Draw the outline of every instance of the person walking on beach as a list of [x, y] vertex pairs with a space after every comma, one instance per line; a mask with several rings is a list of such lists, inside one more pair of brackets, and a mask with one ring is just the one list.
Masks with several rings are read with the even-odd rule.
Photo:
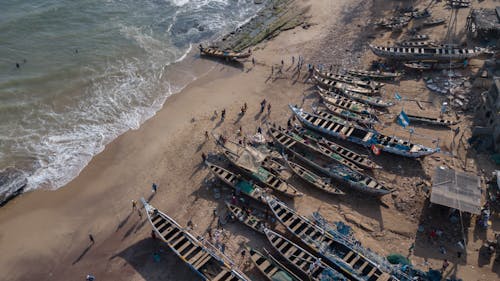
[[89, 239], [92, 245], [96, 243], [95, 242], [94, 238], [92, 234], [87, 235], [89, 236]]
[[292, 58], [292, 63], [291, 63], [293, 67], [294, 63], [294, 59], [295, 59], [293, 55]]
[[273, 76], [274, 72], [274, 65], [272, 65], [271, 70], [271, 76]]
[[261, 105], [260, 112], [261, 113], [263, 113], [264, 109], [265, 109], [266, 101], [267, 100], [263, 99], [260, 104]]
[[267, 110], [267, 114], [270, 115], [271, 111], [271, 105], [272, 104], [268, 103]]
[[224, 121], [226, 113], [226, 111], [224, 108], [221, 112], [221, 121]]
[[201, 154], [203, 162], [205, 162], [207, 160], [207, 156], [203, 151], [202, 154]]
[[158, 187], [156, 183], [153, 183], [152, 186], [152, 192], [155, 193], [157, 192], [157, 189]]
[[209, 139], [209, 135], [208, 131], [205, 131], [205, 139], [208, 140]]
[[137, 202], [134, 200], [132, 200], [132, 210], [133, 212], [136, 208], [136, 206]]
[[252, 59], [252, 65], [255, 66], [255, 60], [253, 56]]

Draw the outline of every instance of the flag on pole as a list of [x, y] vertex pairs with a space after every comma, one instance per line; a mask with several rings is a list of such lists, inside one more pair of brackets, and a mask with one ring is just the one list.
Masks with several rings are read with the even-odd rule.
[[394, 92], [396, 93], [394, 95], [396, 100], [400, 101], [402, 98], [399, 94], [398, 92]]
[[402, 110], [398, 116], [397, 120], [398, 124], [405, 128], [410, 124], [410, 121], [406, 113]]

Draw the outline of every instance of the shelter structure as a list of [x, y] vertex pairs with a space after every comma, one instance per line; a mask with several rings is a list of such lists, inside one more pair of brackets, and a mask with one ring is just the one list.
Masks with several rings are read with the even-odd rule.
[[430, 201], [432, 203], [441, 205], [460, 210], [460, 211], [475, 214], [481, 214], [481, 189], [479, 177], [469, 174], [438, 166], [435, 171]]

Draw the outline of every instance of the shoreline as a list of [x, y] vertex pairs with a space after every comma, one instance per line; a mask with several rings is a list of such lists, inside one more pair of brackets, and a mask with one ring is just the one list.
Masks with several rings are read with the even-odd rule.
[[[242, 68], [236, 68], [214, 60], [198, 59], [191, 54], [186, 59], [195, 62], [186, 68], [209, 69], [206, 73], [166, 100], [161, 109], [137, 129], [125, 132], [107, 145], [103, 152], [97, 154], [78, 176], [68, 184], [54, 191], [37, 190], [20, 195], [0, 209], [0, 267], [6, 280], [83, 280], [86, 274], [92, 273], [99, 280], [155, 281], [160, 280], [194, 280], [196, 275], [178, 258], [150, 237], [151, 228], [145, 217], [132, 208], [131, 200], [138, 200], [143, 197], [184, 226], [193, 222], [193, 234], [207, 237], [207, 231], [216, 227], [217, 223], [212, 213], [224, 211], [224, 201], [215, 197], [214, 188], [228, 194], [223, 186], [213, 186], [207, 169], [203, 166], [201, 153], [216, 152], [213, 139], [205, 140], [205, 131], [233, 136], [241, 125], [244, 135], [252, 136], [263, 122], [269, 120], [283, 125], [291, 114], [288, 108], [288, 103], [308, 106], [317, 101], [316, 95], [309, 92], [311, 85], [293, 77], [291, 58], [301, 56], [311, 63], [326, 59], [330, 51], [347, 54], [344, 46], [351, 46], [364, 39], [355, 35], [370, 23], [361, 24], [373, 11], [384, 6], [384, 1], [375, 1], [373, 6], [359, 6], [361, 10], [349, 24], [337, 21], [355, 4], [346, 0], [336, 3], [324, 0], [317, 1], [297, 0], [300, 5], [311, 6], [309, 11], [313, 25], [307, 29], [297, 28], [285, 31], [270, 40], [262, 42], [254, 48], [255, 66], [245, 61]], [[343, 221], [348, 223], [365, 246], [382, 255], [398, 252], [405, 253], [418, 234], [419, 220], [425, 217], [418, 207], [423, 196], [414, 184], [430, 174], [430, 165], [446, 165], [453, 162], [442, 155], [431, 156], [419, 162], [385, 155], [374, 160], [384, 164], [384, 169], [374, 172], [376, 178], [397, 187], [397, 193], [377, 200], [353, 193], [343, 196], [328, 196], [321, 192], [299, 185], [298, 189], [306, 195], [286, 202], [304, 216], [318, 210], [330, 221]], [[268, 245], [266, 239], [237, 224], [226, 224], [224, 228], [226, 252], [253, 280], [265, 280], [259, 273], [245, 265], [240, 255], [243, 244]], [[489, 274], [483, 280], [493, 280], [495, 272], [487, 272], [476, 266], [477, 253], [470, 251], [467, 263], [453, 261], [460, 278]], [[435, 251], [435, 247], [418, 244], [412, 261], [421, 268], [427, 267], [440, 268], [442, 256], [426, 253]], [[385, 97], [401, 87], [407, 97], [420, 97], [422, 92], [420, 80], [407, 80], [389, 85]], [[273, 105], [270, 115], [259, 113], [259, 103], [264, 98]], [[281, 77], [270, 77], [271, 67], [281, 64], [284, 59], [284, 72]], [[357, 61], [366, 63], [373, 58], [373, 54], [362, 51]], [[340, 51], [334, 43], [338, 34], [347, 34]], [[443, 145], [449, 144], [449, 131], [437, 131], [443, 138]], [[248, 103], [248, 112], [241, 118], [238, 114], [243, 103]], [[393, 123], [383, 130], [390, 132], [399, 127]], [[228, 114], [222, 123], [219, 115], [223, 108]], [[433, 134], [437, 132], [426, 128], [418, 131], [424, 134]], [[152, 257], [153, 253], [159, 253], [161, 261], [156, 263]], [[158, 184], [158, 192], [151, 193], [152, 182]], [[185, 72], [180, 69], [174, 74], [186, 79]], [[89, 233], [95, 238], [95, 243], [89, 242]], [[367, 152], [355, 146], [356, 151]], [[388, 39], [380, 35], [379, 41]]]

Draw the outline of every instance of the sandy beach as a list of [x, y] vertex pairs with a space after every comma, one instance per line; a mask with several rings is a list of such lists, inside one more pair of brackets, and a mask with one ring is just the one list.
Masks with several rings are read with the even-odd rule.
[[[212, 133], [234, 136], [241, 126], [243, 135], [250, 136], [267, 120], [283, 125], [291, 115], [288, 104], [304, 105], [308, 110], [313, 102], [317, 104], [317, 95], [310, 91], [313, 83], [304, 83], [303, 72], [298, 80], [293, 74], [292, 57], [302, 56], [306, 63], [321, 63], [366, 68], [375, 57], [367, 48], [368, 37], [373, 37], [375, 43], [384, 44], [391, 40], [390, 32], [375, 31], [371, 22], [400, 3], [390, 0], [390, 7], [380, 0], [367, 3], [359, 1], [296, 0], [298, 6], [309, 6], [309, 29], [299, 27], [283, 32], [278, 36], [252, 48], [255, 65], [249, 60], [237, 66], [200, 58], [194, 50], [168, 74], [183, 80], [183, 69], [194, 69], [199, 77], [179, 93], [167, 99], [162, 109], [138, 129], [126, 132], [111, 143], [69, 184], [55, 191], [39, 190], [18, 196], [0, 209], [0, 280], [11, 281], [38, 280], [83, 280], [90, 272], [99, 280], [196, 280], [196, 275], [179, 259], [157, 240], [150, 239], [151, 228], [142, 209], [133, 209], [131, 201], [143, 197], [183, 225], [191, 221], [195, 235], [207, 236], [207, 229], [215, 227], [217, 223], [213, 213], [224, 211], [223, 199], [215, 199], [209, 172], [203, 165], [201, 153], [217, 153]], [[301, 214], [308, 215], [318, 210], [331, 221], [343, 221], [352, 226], [356, 237], [366, 246], [384, 256], [391, 253], [407, 254], [410, 244], [417, 242], [411, 262], [419, 269], [439, 269], [445, 257], [452, 263], [447, 277], [454, 275], [465, 280], [499, 280], [500, 269], [491, 265], [478, 266], [478, 250], [485, 237], [470, 238], [465, 257], [457, 260], [452, 250], [446, 255], [439, 254], [434, 244], [419, 240], [417, 229], [430, 215], [424, 210], [425, 192], [416, 186], [423, 181], [429, 181], [437, 164], [488, 174], [492, 168], [477, 160], [482, 156], [473, 156], [466, 168], [456, 157], [440, 153], [417, 161], [389, 155], [373, 159], [385, 169], [374, 172], [374, 177], [394, 188], [396, 192], [379, 200], [352, 193], [336, 197], [296, 184], [306, 196], [286, 201]], [[270, 248], [265, 238], [254, 233], [239, 223], [225, 225], [226, 253], [254, 280], [264, 280], [263, 276], [239, 255], [245, 244]], [[409, 112], [424, 112], [429, 115], [438, 115], [441, 101], [426, 89], [422, 79], [411, 77], [385, 87], [384, 97], [392, 100], [395, 90], [406, 97], [428, 101], [424, 111], [411, 101], [403, 104]], [[461, 152], [453, 143], [453, 131], [419, 128], [413, 141], [435, 147], [433, 140], [439, 138], [439, 145], [444, 152]], [[409, 135], [392, 121], [403, 105], [398, 105], [383, 116], [383, 123], [377, 129], [404, 137]], [[270, 113], [259, 114], [259, 103], [264, 99], [273, 106]], [[445, 38], [446, 27], [432, 28], [432, 35], [439, 39]], [[471, 120], [465, 115], [460, 134], [467, 138], [471, 133], [466, 129]], [[283, 74], [271, 76], [271, 67], [280, 65], [284, 61]], [[467, 12], [461, 10], [458, 27], [463, 27]], [[436, 5], [436, 14], [449, 14], [442, 5]], [[243, 117], [238, 115], [245, 102], [249, 108]], [[477, 70], [482, 61], [472, 61], [472, 71]], [[160, 252], [161, 262], [154, 262], [153, 252]], [[366, 149], [353, 146], [353, 150], [368, 154]], [[150, 186], [154, 183], [158, 185], [158, 191], [153, 193]], [[226, 119], [221, 122], [220, 113], [225, 108]], [[471, 226], [466, 235], [474, 236], [474, 230]], [[210, 139], [205, 139], [205, 131], [210, 132]], [[418, 2], [418, 7], [426, 7], [425, 3]], [[480, 5], [493, 5], [492, 0]], [[94, 244], [89, 239], [89, 233], [95, 240]], [[456, 241], [445, 241], [452, 246]]]

